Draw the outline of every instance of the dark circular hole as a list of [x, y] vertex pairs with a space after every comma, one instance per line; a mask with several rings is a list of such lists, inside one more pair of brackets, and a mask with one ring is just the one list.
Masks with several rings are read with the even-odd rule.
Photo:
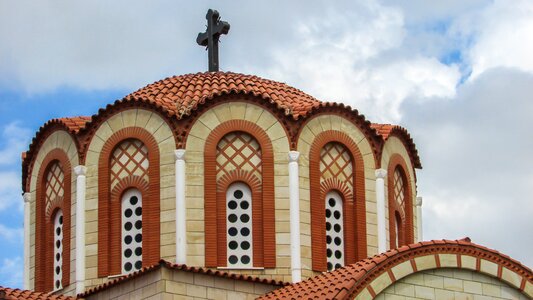
[[233, 214], [231, 214], [228, 216], [228, 220], [232, 223], [235, 223], [236, 222], [238, 218], [237, 219], [237, 215]]
[[334, 239], [335, 245], [340, 246], [342, 241], [339, 237], [337, 237]]
[[238, 260], [237, 256], [233, 255], [231, 255], [228, 259], [229, 263], [231, 264], [235, 264], [239, 261]]
[[335, 269], [341, 268], [342, 267], [340, 263], [339, 265], [338, 262], [335, 266]]
[[59, 224], [63, 224], [63, 216], [60, 216], [59, 219]]
[[142, 222], [143, 221], [139, 220], [135, 222], [135, 228], [140, 230], [142, 227]]
[[233, 250], [237, 249], [238, 245], [239, 244], [235, 241], [230, 241], [229, 243], [229, 247], [232, 251]]
[[327, 256], [328, 258], [332, 256], [332, 250], [331, 249], [327, 249]]
[[331, 236], [328, 235], [326, 238], [327, 244], [331, 244], [332, 239]]
[[129, 209], [126, 209], [124, 213], [125, 217], [129, 218], [130, 217], [132, 216], [133, 212], [132, 210], [128, 208]]
[[132, 205], [136, 205], [138, 201], [138, 197], [136, 196], [132, 196], [130, 199], [130, 204]]
[[62, 228], [58, 227], [56, 229], [56, 235], [58, 235], [58, 237], [61, 233], [61, 229]]
[[137, 269], [141, 269], [142, 267], [142, 262], [140, 261], [136, 261], [135, 264], [135, 268]]
[[61, 244], [61, 241], [57, 240], [56, 243], [56, 248], [60, 248]]
[[129, 262], [127, 262], [124, 266], [125, 271], [127, 272], [131, 271], [132, 267], [132, 264]]
[[132, 228], [132, 223], [130, 222], [126, 222], [124, 225], [124, 227], [126, 231], [130, 231]]
[[340, 211], [335, 211], [334, 214], [335, 219], [340, 219], [341, 215]]
[[139, 207], [135, 209], [135, 213], [137, 216], [141, 216], [142, 214], [142, 207]]
[[244, 264], [248, 264], [250, 261], [250, 257], [247, 255], [243, 255], [241, 258], [241, 262]]
[[245, 210], [246, 209], [250, 208], [249, 207], [249, 202], [244, 200], [240, 203], [240, 207]]
[[58, 274], [61, 272], [61, 268], [58, 266], [56, 266], [55, 270], [56, 274], [60, 275]]
[[132, 241], [133, 240], [132, 236], [128, 235], [126, 235], [124, 239], [125, 242], [128, 246]]
[[236, 236], [238, 232], [238, 230], [234, 227], [230, 227], [228, 230], [228, 234], [231, 236]]
[[242, 214], [240, 218], [241, 222], [246, 223], [250, 220], [250, 218], [248, 214]]
[[236, 190], [233, 195], [235, 195], [233, 196], [237, 199], [241, 199], [243, 196], [243, 192], [240, 190]]
[[339, 259], [343, 256], [342, 255], [341, 251], [337, 250], [335, 252], [335, 256], [338, 260]]
[[331, 230], [331, 223], [330, 222], [326, 222], [326, 230], [329, 231]]
[[250, 229], [245, 227], [246, 228], [242, 228], [241, 231], [241, 235], [244, 236], [248, 236], [250, 233]]
[[329, 270], [330, 272], [333, 268], [333, 267], [332, 263], [328, 262], [327, 265], [328, 272]]
[[61, 257], [61, 256], [58, 252], [56, 255], [56, 261], [59, 261]]
[[330, 209], [326, 209], [326, 218], [330, 218], [331, 217], [331, 213]]
[[228, 208], [233, 209], [237, 208], [237, 202], [232, 200], [233, 201], [229, 201], [228, 204]]
[[60, 282], [61, 281], [57, 280], [55, 282], [56, 289], [58, 289], [60, 286]]
[[335, 224], [334, 227], [334, 231], [338, 233], [341, 231], [341, 226], [339, 224]]
[[142, 242], [142, 234], [138, 233], [140, 234], [136, 234], [135, 239], [136, 242], [138, 243]]
[[241, 248], [244, 250], [248, 250], [250, 247], [250, 243], [248, 241], [245, 241], [241, 242]]
[[141, 256], [142, 254], [142, 247], [137, 247], [135, 250], [135, 255], [137, 256]]
[[124, 252], [125, 257], [127, 258], [131, 257], [132, 253], [132, 250], [130, 249], [126, 249]]
[[330, 198], [328, 202], [331, 207], [334, 207], [336, 204], [336, 202], [334, 198]]

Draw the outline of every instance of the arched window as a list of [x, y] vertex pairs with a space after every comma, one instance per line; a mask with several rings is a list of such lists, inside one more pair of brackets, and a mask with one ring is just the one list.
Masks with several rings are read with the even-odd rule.
[[138, 189], [129, 189], [124, 194], [121, 201], [122, 221], [122, 273], [126, 274], [138, 270], [142, 268], [142, 196]]
[[326, 222], [326, 242], [327, 268], [329, 272], [344, 265], [344, 242], [343, 244], [344, 237], [343, 226], [344, 228], [343, 219], [343, 203], [342, 198], [339, 193], [335, 191], [331, 191], [326, 195], [325, 200], [326, 212], [325, 210]]
[[54, 222], [54, 277], [54, 289], [57, 290], [62, 288], [62, 282], [61, 284], [63, 271], [62, 265], [63, 263], [63, 214], [61, 210], [58, 210], [55, 215]]
[[388, 173], [388, 187], [389, 223], [389, 228], [390, 248], [396, 248], [413, 242], [413, 218], [412, 195], [407, 173], [405, 171], [406, 165], [403, 159], [397, 153], [390, 158]]
[[228, 247], [227, 250], [228, 266], [233, 267], [252, 267], [253, 252], [252, 207], [252, 196], [250, 188], [244, 183], [238, 182], [231, 185], [228, 189], [226, 194], [227, 238]]

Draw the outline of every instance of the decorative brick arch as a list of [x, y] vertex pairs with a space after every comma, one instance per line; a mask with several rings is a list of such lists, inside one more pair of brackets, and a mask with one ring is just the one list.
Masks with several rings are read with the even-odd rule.
[[[312, 264], [313, 270], [320, 271], [327, 271], [326, 258], [326, 238], [325, 219], [324, 215], [325, 209], [325, 196], [329, 191], [334, 190], [338, 191], [341, 195], [343, 199], [345, 248], [345, 264], [351, 264], [358, 260], [366, 257], [367, 250], [366, 235], [366, 216], [365, 193], [364, 162], [361, 154], [356, 144], [349, 136], [342, 132], [333, 130], [328, 130], [317, 135], [311, 146], [309, 155], [311, 202], [311, 228]], [[330, 179], [321, 184], [320, 158], [320, 154], [323, 147], [330, 142], [336, 142], [341, 144], [348, 149], [352, 161], [353, 177], [353, 193], [343, 184], [335, 180]]]
[[[143, 267], [152, 265], [158, 262], [160, 258], [160, 159], [159, 148], [155, 139], [149, 132], [142, 128], [136, 127], [129, 127], [120, 130], [113, 134], [104, 145], [100, 154], [98, 168], [98, 276], [102, 277], [121, 274], [121, 207], [120, 196], [129, 188], [138, 188], [143, 197], [143, 234], [143, 250]], [[109, 166], [112, 153], [116, 146], [126, 139], [139, 139], [148, 149], [148, 182], [135, 176], [129, 176], [121, 179], [119, 183], [110, 191], [110, 171]]]
[[[275, 250], [274, 185], [274, 174], [273, 149], [270, 139], [264, 130], [255, 124], [244, 120], [231, 120], [221, 124], [214, 129], [207, 138], [204, 150], [204, 166], [205, 210], [205, 261], [206, 267], [215, 267], [226, 266], [226, 230], [225, 189], [222, 185], [226, 187], [236, 181], [240, 181], [248, 185], [252, 190], [252, 217], [253, 252], [253, 267], [274, 268], [276, 263]], [[256, 139], [260, 146], [262, 154], [262, 179], [261, 183], [256, 177], [245, 171], [231, 172], [217, 181], [216, 174], [216, 159], [218, 142], [227, 134], [233, 132], [244, 132]]]
[[[53, 240], [54, 224], [54, 218], [55, 212], [60, 208], [63, 212], [63, 243], [62, 286], [65, 287], [69, 285], [70, 269], [70, 246], [71, 214], [70, 210], [71, 206], [71, 171], [72, 167], [67, 155], [63, 150], [57, 148], [52, 150], [46, 155], [41, 164], [37, 178], [36, 199], [36, 222], [35, 226], [36, 230], [35, 241], [35, 291], [53, 291], [53, 256], [54, 244]], [[45, 199], [45, 177], [49, 169], [55, 162], [59, 162], [62, 166], [64, 175], [64, 194], [61, 200], [56, 198], [46, 210]]]
[[[388, 188], [389, 226], [390, 248], [394, 248], [414, 242], [413, 213], [413, 195], [410, 177], [408, 171], [406, 162], [401, 155], [395, 153], [390, 157], [387, 173]], [[401, 210], [394, 198], [395, 193], [394, 188], [394, 172], [398, 169], [403, 180], [405, 192], [404, 211]], [[398, 239], [399, 245], [395, 245], [396, 234], [396, 220], [398, 216], [401, 221], [399, 228]]]

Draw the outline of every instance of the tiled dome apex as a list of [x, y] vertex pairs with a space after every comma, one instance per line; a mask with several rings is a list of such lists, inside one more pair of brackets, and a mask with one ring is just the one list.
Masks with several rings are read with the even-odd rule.
[[260, 97], [274, 104], [279, 108], [284, 110], [286, 115], [291, 116], [296, 119], [305, 115], [314, 108], [321, 106], [321, 102], [315, 98], [295, 88], [288, 86], [287, 84], [265, 79], [255, 76], [229, 72], [207, 72], [170, 77], [148, 85], [126, 96], [124, 100], [141, 100], [151, 102], [161, 106], [169, 112], [181, 118], [188, 115], [200, 105], [216, 96], [233, 93], [238, 94], [249, 94]]

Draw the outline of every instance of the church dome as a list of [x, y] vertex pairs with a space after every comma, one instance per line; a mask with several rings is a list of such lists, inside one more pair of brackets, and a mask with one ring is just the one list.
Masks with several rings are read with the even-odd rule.
[[181, 118], [188, 115], [200, 105], [217, 96], [233, 93], [238, 94], [250, 94], [264, 99], [284, 110], [286, 115], [291, 116], [295, 119], [304, 116], [313, 109], [320, 106], [321, 102], [315, 98], [303, 92], [284, 83], [265, 79], [255, 76], [229, 72], [207, 72], [170, 77], [150, 84], [126, 96], [124, 100], [138, 100], [151, 102], [163, 107], [169, 112]]

